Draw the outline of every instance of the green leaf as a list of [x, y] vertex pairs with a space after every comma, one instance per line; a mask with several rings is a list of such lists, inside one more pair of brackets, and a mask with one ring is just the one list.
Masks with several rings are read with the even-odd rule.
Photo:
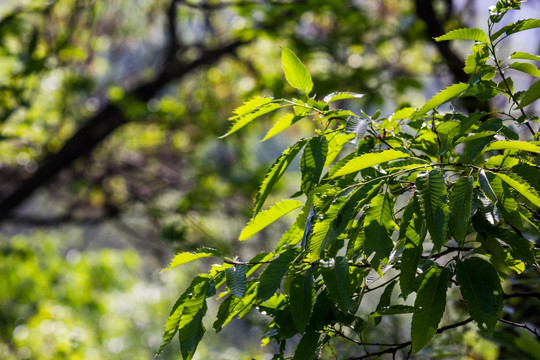
[[367, 130], [369, 124], [369, 120], [356, 116], [348, 116], [347, 119], [347, 123], [345, 127], [345, 133], [350, 134], [355, 134], [355, 139], [350, 143], [356, 144], [359, 140], [363, 138]]
[[540, 197], [534, 188], [533, 188], [524, 180], [520, 178], [514, 174], [510, 175], [512, 176], [501, 173], [494, 174], [513, 188], [528, 200], [536, 206], [540, 208]]
[[266, 267], [261, 275], [257, 293], [257, 298], [264, 301], [270, 298], [277, 290], [280, 286], [281, 280], [286, 273], [290, 264], [298, 254], [297, 249], [288, 249], [279, 255], [279, 257]]
[[497, 197], [486, 176], [484, 168], [479, 171], [478, 178], [478, 180], [483, 191], [487, 198], [488, 198], [494, 203], [498, 202], [497, 201]]
[[423, 252], [423, 248], [422, 244], [425, 239], [427, 231], [419, 210], [419, 204], [415, 197], [406, 208], [403, 217], [403, 222], [401, 225], [399, 239], [405, 241], [401, 259], [401, 264], [400, 287], [403, 297], [406, 299], [413, 289], [419, 263]]
[[443, 175], [439, 170], [432, 170], [428, 173], [422, 173], [417, 176], [416, 181], [416, 190], [419, 195], [419, 200], [429, 233], [434, 244], [434, 251], [438, 251], [447, 240], [447, 234], [449, 218], [449, 210], [446, 201], [446, 187]]
[[[379, 313], [383, 311], [383, 309], [388, 308], [390, 305], [392, 293], [395, 286], [397, 282], [395, 281], [391, 281], [385, 288], [381, 296], [378, 304], [376, 308], [376, 312]], [[377, 325], [382, 321], [382, 317], [376, 317], [374, 321], [376, 326]]]
[[369, 318], [378, 318], [383, 316], [392, 315], [406, 314], [410, 313], [414, 313], [414, 309], [415, 310], [413, 306], [403, 305], [389, 305], [391, 306], [386, 306], [370, 314]]
[[213, 327], [217, 334], [222, 328], [224, 323], [234, 307], [239, 301], [239, 298], [235, 297], [231, 295], [224, 300], [220, 305], [216, 317], [216, 319], [213, 324]]
[[330, 177], [333, 178], [345, 175], [356, 172], [363, 169], [386, 162], [393, 160], [407, 158], [409, 157], [409, 155], [400, 151], [391, 149], [376, 153], [367, 153], [354, 158], [349, 161], [334, 174]]
[[524, 20], [520, 20], [514, 23], [509, 24], [503, 27], [491, 36], [491, 40], [493, 41], [498, 38], [504, 33], [508, 35], [522, 31], [534, 28], [540, 27], [540, 20], [536, 19], [528, 19]]
[[391, 117], [392, 120], [400, 120], [410, 118], [410, 116], [414, 113], [415, 109], [411, 107], [406, 107], [396, 111]]
[[308, 330], [302, 337], [299, 342], [297, 346], [295, 351], [293, 360], [311, 360], [315, 358], [315, 353], [318, 347], [318, 343], [320, 335], [318, 332]]
[[523, 226], [518, 209], [518, 205], [514, 198], [514, 196], [511, 192], [509, 187], [506, 182], [503, 182], [501, 178], [492, 173], [486, 173], [489, 184], [495, 195], [495, 201], [490, 198], [500, 212], [507, 221], [518, 229], [523, 230]]
[[470, 221], [472, 203], [473, 187], [474, 179], [471, 177], [463, 177], [458, 179], [454, 185], [450, 196], [449, 203], [450, 216], [449, 219], [449, 229], [455, 240], [461, 245], [464, 243]]
[[274, 103], [268, 103], [248, 114], [240, 117], [234, 117], [235, 121], [227, 133], [219, 137], [220, 139], [226, 137], [239, 130], [250, 123], [254, 120], [281, 107], [281, 105]]
[[268, 97], [263, 97], [257, 96], [247, 101], [242, 105], [234, 110], [235, 116], [230, 117], [229, 120], [234, 120], [238, 118], [248, 114], [255, 110], [256, 110], [264, 105], [269, 103], [273, 101], [273, 99]]
[[246, 240], [288, 213], [304, 205], [300, 201], [288, 199], [289, 200], [283, 200], [275, 204], [267, 210], [259, 212], [255, 217], [251, 219], [244, 229], [242, 231], [239, 237], [239, 240]]
[[496, 141], [492, 143], [487, 147], [486, 147], [485, 151], [500, 150], [514, 150], [527, 151], [536, 153], [540, 153], [540, 146], [537, 145], [530, 142], [522, 141]]
[[535, 77], [540, 77], [540, 70], [535, 66], [529, 63], [528, 63], [515, 62], [511, 64], [510, 63], [509, 68], [517, 70]]
[[441, 91], [432, 98], [411, 116], [411, 120], [417, 119], [424, 115], [429, 111], [435, 108], [448, 101], [457, 97], [469, 88], [469, 84], [462, 83], [458, 83], [452, 85]]
[[536, 82], [532, 84], [529, 88], [524, 94], [520, 101], [519, 106], [521, 108], [527, 106], [540, 98], [540, 80], [537, 80]]
[[334, 302], [344, 314], [347, 314], [349, 310], [350, 299], [349, 292], [349, 267], [347, 258], [343, 256], [339, 256], [334, 259], [330, 259], [329, 263], [321, 264], [321, 273], [325, 284], [331, 297]]
[[184, 326], [179, 329], [179, 336], [180, 348], [183, 360], [188, 360], [192, 359], [195, 354], [198, 344], [202, 338], [205, 332], [205, 328], [202, 321], [207, 309], [206, 303], [204, 301], [201, 306], [192, 317], [190, 322]]
[[482, 332], [491, 337], [496, 324], [501, 315], [503, 304], [503, 293], [498, 275], [490, 263], [483, 259], [478, 257], [471, 257], [463, 261], [457, 261], [456, 266], [457, 281], [460, 287], [461, 293], [468, 306], [470, 315], [475, 321]]
[[325, 136], [318, 136], [309, 140], [304, 150], [300, 164], [302, 179], [301, 188], [304, 194], [308, 195], [314, 187], [318, 185], [321, 174], [325, 163], [328, 150], [328, 143]]
[[282, 47], [282, 65], [285, 75], [286, 79], [291, 86], [301, 91], [307, 95], [311, 92], [313, 85], [311, 77], [309, 73], [304, 65], [296, 55], [289, 49], [285, 47]]
[[540, 61], [540, 56], [524, 52], [513, 52], [515, 53], [511, 54], [510, 59], [522, 59], [527, 60]]
[[267, 172], [255, 199], [254, 208], [254, 216], [258, 213], [262, 207], [272, 188], [281, 177], [293, 160], [297, 154], [307, 142], [305, 140], [301, 140], [289, 148], [285, 150], [281, 156], [277, 159]]
[[220, 257], [221, 255], [217, 250], [210, 248], [201, 248], [193, 252], [183, 252], [176, 255], [171, 261], [170, 265], [166, 268], [162, 270], [162, 272], [171, 269], [175, 267], [192, 261], [197, 259], [209, 257]]
[[310, 269], [305, 273], [301, 273], [295, 276], [291, 282], [290, 287], [290, 304], [293, 321], [299, 333], [303, 333], [308, 325], [310, 319], [313, 306], [313, 291], [314, 293], [312, 270]]
[[459, 29], [453, 30], [441, 36], [434, 38], [437, 42], [451, 40], [472, 40], [480, 42], [487, 43], [488, 39], [486, 33], [480, 29], [474, 28], [463, 28]]
[[304, 116], [295, 116], [294, 114], [290, 113], [282, 117], [275, 123], [262, 140], [263, 141], [267, 140], [281, 132], [294, 124], [298, 121], [304, 118]]
[[349, 99], [360, 98], [364, 96], [364, 94], [360, 94], [352, 92], [334, 92], [324, 97], [323, 101], [327, 103], [330, 103], [336, 101]]
[[344, 134], [342, 133], [338, 134], [332, 133], [327, 136], [328, 146], [328, 150], [324, 167], [329, 166], [335, 159], [339, 154], [345, 145], [351, 142], [351, 140], [356, 137], [352, 134]]
[[388, 259], [393, 248], [393, 242], [390, 236], [397, 226], [393, 219], [393, 212], [394, 200], [389, 193], [378, 194], [371, 202], [369, 208], [366, 212], [366, 216], [364, 222], [364, 230], [366, 238], [364, 245], [365, 256], [368, 258], [372, 256], [370, 262], [374, 269], [378, 269], [381, 262], [388, 263]]
[[426, 274], [418, 290], [417, 296], [414, 304], [415, 310], [413, 314], [411, 326], [411, 338], [413, 350], [415, 353], [422, 349], [433, 337], [436, 333], [438, 326], [444, 312], [446, 303], [446, 291], [451, 275], [449, 270], [436, 265], [431, 268]]
[[226, 280], [227, 286], [230, 290], [233, 295], [239, 298], [243, 296], [246, 290], [246, 276], [247, 266], [242, 264], [238, 264], [233, 267], [225, 269]]

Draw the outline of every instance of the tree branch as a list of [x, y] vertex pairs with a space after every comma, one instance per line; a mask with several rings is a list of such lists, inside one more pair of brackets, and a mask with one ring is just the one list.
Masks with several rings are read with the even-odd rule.
[[536, 337], [540, 338], [540, 333], [538, 329], [529, 327], [528, 325], [520, 323], [518, 323], [507, 320], [501, 318], [499, 321], [513, 326], [523, 328], [535, 335]]
[[[76, 160], [89, 154], [96, 146], [117, 129], [130, 121], [116, 104], [110, 102], [100, 111], [80, 127], [75, 133], [62, 147], [57, 153], [52, 154], [45, 158], [41, 166], [27, 179], [21, 183], [19, 187], [0, 201], [0, 222], [6, 219], [6, 216], [33, 194], [34, 191], [52, 179], [62, 170], [68, 167]], [[149, 100], [168, 84], [183, 77], [198, 68], [215, 62], [225, 55], [233, 53], [241, 46], [249, 41], [235, 41], [219, 48], [211, 50], [203, 51], [199, 58], [189, 63], [181, 63], [176, 58], [168, 59], [165, 64], [162, 71], [156, 78], [133, 89], [126, 94], [127, 98], [145, 102]]]

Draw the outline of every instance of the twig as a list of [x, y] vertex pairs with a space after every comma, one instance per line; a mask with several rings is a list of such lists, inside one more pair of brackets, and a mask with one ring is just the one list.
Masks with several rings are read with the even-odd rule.
[[501, 318], [499, 321], [510, 325], [526, 329], [537, 337], [540, 338], [540, 333], [538, 329], [529, 327], [528, 325], [520, 323], [518, 323], [507, 320]]
[[515, 292], [513, 293], [507, 294], [503, 294], [503, 298], [505, 299], [514, 298], [523, 298], [534, 297], [540, 300], [540, 293], [538, 292]]

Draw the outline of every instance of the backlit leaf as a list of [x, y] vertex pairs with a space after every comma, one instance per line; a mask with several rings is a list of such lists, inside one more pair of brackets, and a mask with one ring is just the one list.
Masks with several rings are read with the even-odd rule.
[[411, 120], [414, 120], [424, 115], [429, 111], [439, 106], [448, 101], [457, 97], [469, 88], [469, 84], [463, 83], [458, 83], [453, 85], [452, 85], [441, 91], [432, 98], [411, 116]]
[[529, 63], [528, 63], [515, 62], [511, 64], [510, 63], [509, 68], [523, 72], [532, 76], [539, 77], [540, 77], [540, 70], [535, 66]]
[[281, 107], [278, 103], [268, 103], [257, 109], [243, 116], [234, 119], [237, 119], [230, 128], [228, 132], [219, 138], [223, 138], [232, 134], [239, 130], [250, 123], [254, 120], [260, 117]]
[[162, 271], [166, 271], [175, 267], [192, 261], [197, 259], [209, 257], [220, 257], [221, 255], [217, 250], [209, 248], [201, 248], [193, 252], [183, 252], [178, 254], [171, 260], [171, 264]]
[[246, 277], [247, 265], [240, 264], [233, 267], [225, 269], [226, 280], [227, 286], [233, 295], [240, 298], [244, 295], [246, 288]]
[[367, 153], [359, 156], [352, 159], [348, 162], [335, 173], [331, 178], [333, 178], [349, 174], [376, 165], [393, 160], [406, 158], [410, 156], [409, 155], [400, 151], [391, 149], [376, 153]]
[[454, 185], [450, 196], [449, 203], [450, 216], [449, 219], [449, 229], [454, 238], [459, 244], [463, 244], [468, 228], [470, 221], [471, 209], [472, 205], [473, 185], [474, 179], [471, 177], [463, 177], [458, 179]]
[[472, 40], [480, 42], [488, 42], [488, 39], [486, 33], [480, 29], [474, 28], [463, 28], [459, 29], [453, 30], [441, 36], [435, 38], [436, 41], [457, 40]]
[[530, 142], [522, 141], [506, 141], [500, 140], [502, 141], [496, 141], [492, 143], [486, 147], [485, 151], [500, 150], [516, 150], [527, 151], [531, 152], [540, 153], [540, 146], [537, 145]]
[[288, 199], [289, 200], [283, 200], [273, 205], [270, 209], [260, 212], [252, 218], [246, 226], [242, 231], [239, 237], [239, 240], [246, 240], [288, 213], [304, 205], [300, 201]]
[[261, 140], [263, 141], [267, 140], [272, 137], [283, 131], [294, 124], [298, 121], [304, 118], [304, 116], [295, 116], [294, 114], [290, 113], [282, 117], [276, 122], [274, 124], [263, 139]]
[[536, 82], [532, 84], [524, 94], [520, 101], [519, 106], [521, 108], [527, 106], [540, 98], [540, 80], [537, 80]]
[[334, 92], [324, 97], [323, 101], [327, 103], [330, 103], [336, 101], [348, 99], [360, 98], [364, 96], [363, 94], [360, 94], [352, 92]]
[[309, 73], [304, 65], [296, 55], [289, 49], [285, 47], [282, 47], [282, 65], [285, 75], [286, 79], [291, 86], [301, 91], [307, 95], [311, 92], [313, 85], [311, 77]]

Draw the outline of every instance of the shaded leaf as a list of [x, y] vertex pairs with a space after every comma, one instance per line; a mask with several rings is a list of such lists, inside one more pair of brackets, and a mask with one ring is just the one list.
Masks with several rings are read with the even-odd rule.
[[314, 293], [312, 271], [311, 269], [304, 273], [300, 273], [294, 277], [290, 285], [290, 304], [293, 321], [297, 329], [300, 333], [304, 332], [310, 320], [313, 304], [313, 291]]
[[263, 301], [268, 299], [279, 289], [282, 278], [286, 273], [290, 264], [298, 254], [297, 249], [288, 249], [279, 255], [279, 257], [266, 267], [259, 278], [260, 280], [257, 293], [257, 298]]
[[457, 281], [460, 287], [461, 293], [468, 306], [470, 315], [475, 321], [482, 332], [491, 337], [496, 324], [501, 315], [503, 304], [503, 294], [499, 278], [495, 270], [489, 262], [479, 257], [471, 257], [463, 261], [457, 261], [456, 266]]
[[394, 200], [389, 193], [378, 194], [371, 202], [369, 208], [366, 212], [366, 216], [364, 222], [364, 230], [366, 238], [364, 245], [365, 256], [368, 258], [372, 257], [370, 261], [371, 265], [377, 270], [381, 262], [386, 264], [394, 245], [390, 236], [393, 230], [397, 227], [393, 219], [393, 210]]
[[540, 197], [534, 188], [531, 187], [526, 181], [522, 179], [518, 176], [514, 174], [509, 175], [501, 173], [496, 173], [495, 175], [504, 181], [537, 207], [540, 207]]
[[340, 310], [344, 313], [348, 313], [350, 300], [349, 293], [349, 266], [347, 258], [342, 256], [339, 256], [334, 259], [332, 259], [325, 265], [321, 263], [321, 272], [324, 282], [331, 297], [335, 304], [337, 304]]
[[318, 332], [308, 330], [302, 337], [299, 342], [296, 348], [294, 355], [294, 360], [310, 360], [314, 359], [316, 351], [318, 347], [318, 343], [320, 335]]
[[349, 134], [354, 134], [355, 136], [354, 140], [351, 141], [352, 144], [355, 144], [363, 137], [367, 130], [369, 124], [369, 120], [356, 116], [348, 116], [347, 119], [347, 123], [345, 127], [345, 132]]
[[309, 140], [304, 150], [300, 163], [302, 179], [301, 188], [306, 196], [318, 183], [325, 163], [328, 150], [328, 143], [325, 136], [318, 136]]
[[[395, 281], [391, 281], [385, 288], [381, 296], [378, 304], [376, 308], [376, 312], [380, 314], [383, 310], [384, 309], [389, 307], [390, 305], [392, 293], [395, 286], [397, 282]], [[382, 321], [382, 317], [376, 317], [374, 321], [376, 326], [377, 325]]]
[[415, 353], [422, 349], [433, 337], [436, 333], [438, 326], [444, 312], [446, 304], [446, 293], [447, 287], [451, 274], [449, 270], [435, 265], [426, 274], [418, 290], [414, 306], [415, 310], [413, 314], [411, 326], [411, 338], [413, 350]]
[[242, 264], [238, 264], [233, 267], [225, 269], [226, 281], [227, 286], [233, 295], [239, 298], [243, 296], [246, 290], [246, 276], [247, 266]]
[[537, 80], [536, 82], [532, 84], [524, 94], [519, 103], [519, 107], [522, 108], [526, 106], [527, 106], [540, 98], [540, 80]]
[[449, 203], [450, 216], [449, 217], [449, 229], [455, 240], [461, 245], [464, 243], [470, 221], [472, 203], [473, 187], [474, 179], [471, 177], [463, 177], [458, 179], [454, 185], [450, 196]]

